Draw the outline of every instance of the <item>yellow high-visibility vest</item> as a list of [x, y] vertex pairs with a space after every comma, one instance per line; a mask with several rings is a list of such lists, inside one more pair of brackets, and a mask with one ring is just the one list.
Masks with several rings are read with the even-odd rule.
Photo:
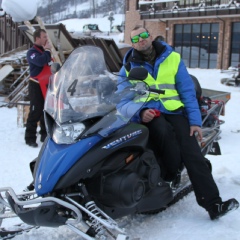
[[[145, 102], [153, 100], [156, 101], [161, 101], [164, 106], [167, 110], [172, 111], [176, 110], [184, 106], [184, 105], [181, 101], [175, 85], [175, 77], [177, 73], [179, 64], [180, 62], [180, 56], [177, 52], [172, 52], [159, 66], [156, 81], [149, 73], [146, 79], [143, 81], [148, 84], [147, 85], [153, 89], [158, 89], [165, 90], [165, 94], [161, 94], [157, 95], [158, 94], [151, 93], [147, 98], [143, 96], [135, 100], [137, 102]], [[126, 69], [126, 74], [128, 77], [129, 73]], [[131, 82], [134, 83], [134, 81]]]

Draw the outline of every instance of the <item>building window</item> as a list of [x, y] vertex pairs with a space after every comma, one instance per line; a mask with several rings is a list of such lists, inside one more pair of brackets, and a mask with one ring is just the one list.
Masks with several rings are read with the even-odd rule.
[[234, 22], [236, 23], [232, 23], [232, 34], [231, 45], [230, 62], [230, 66], [238, 66], [238, 65], [240, 62], [240, 22]]
[[218, 45], [219, 23], [210, 23], [208, 24], [179, 24], [175, 25], [174, 30], [174, 42], [175, 50], [181, 54], [182, 58], [185, 63], [187, 67], [194, 68], [217, 68], [217, 49]]
[[[179, 0], [179, 7], [183, 8], [190, 7], [196, 7], [200, 4], [202, 0]], [[207, 7], [208, 6], [214, 6], [222, 4], [226, 4], [226, 6], [229, 2], [229, 0], [204, 0], [204, 1]]]
[[155, 11], [159, 11], [164, 10], [171, 9], [173, 5], [173, 1], [169, 3], [162, 1], [164, 2], [155, 2], [150, 0], [146, 1], [147, 0], [143, 1], [142, 0], [142, 4], [139, 4], [139, 1], [137, 1], [137, 5], [136, 9], [139, 10], [140, 10], [140, 12], [148, 11], [153, 8], [154, 8]]

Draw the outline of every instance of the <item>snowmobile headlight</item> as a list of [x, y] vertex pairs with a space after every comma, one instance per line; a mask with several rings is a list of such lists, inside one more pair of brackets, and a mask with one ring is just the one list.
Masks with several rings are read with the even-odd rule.
[[69, 123], [71, 124], [57, 125], [56, 123], [53, 129], [53, 140], [58, 144], [70, 144], [75, 143], [80, 135], [85, 129], [85, 125], [81, 123]]

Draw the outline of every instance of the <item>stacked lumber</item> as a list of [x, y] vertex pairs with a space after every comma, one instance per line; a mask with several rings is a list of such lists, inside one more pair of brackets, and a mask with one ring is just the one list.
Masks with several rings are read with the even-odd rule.
[[3, 95], [7, 95], [17, 88], [17, 87], [28, 75], [28, 64], [26, 58], [26, 52], [28, 51], [23, 48], [25, 47], [22, 47], [6, 53], [0, 56], [0, 69], [7, 65], [12, 67], [13, 71], [6, 76], [4, 76], [4, 78], [1, 82], [0, 94]]

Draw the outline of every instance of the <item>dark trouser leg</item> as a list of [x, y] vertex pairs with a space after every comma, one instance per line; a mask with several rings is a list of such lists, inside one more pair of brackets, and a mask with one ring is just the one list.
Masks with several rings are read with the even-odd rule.
[[42, 135], [46, 135], [46, 130], [44, 118], [44, 113], [43, 113], [40, 119], [40, 129], [41, 127], [40, 134]]
[[159, 164], [161, 167], [162, 177], [167, 181], [173, 180], [176, 176], [179, 169], [181, 165], [181, 159], [180, 150], [178, 146], [173, 128], [165, 119], [164, 115], [162, 113], [159, 117], [154, 119], [150, 122], [145, 125], [149, 128], [150, 144], [156, 156], [159, 156], [159, 160], [160, 160]]
[[190, 136], [190, 127], [187, 119], [180, 115], [166, 115], [166, 119], [171, 123], [174, 128], [176, 135], [178, 141], [180, 146], [181, 151], [182, 159], [187, 170], [191, 181], [193, 186], [194, 191], [199, 205], [207, 209], [212, 204], [222, 200], [219, 195], [219, 191], [213, 178], [211, 171], [207, 165], [204, 157], [201, 152], [200, 148], [195, 137], [196, 136]]
[[30, 109], [26, 125], [25, 137], [25, 141], [32, 141], [36, 142], [36, 136], [37, 124], [40, 119], [43, 118], [44, 99], [40, 88], [39, 84], [32, 81], [29, 81], [29, 91], [30, 105]]

